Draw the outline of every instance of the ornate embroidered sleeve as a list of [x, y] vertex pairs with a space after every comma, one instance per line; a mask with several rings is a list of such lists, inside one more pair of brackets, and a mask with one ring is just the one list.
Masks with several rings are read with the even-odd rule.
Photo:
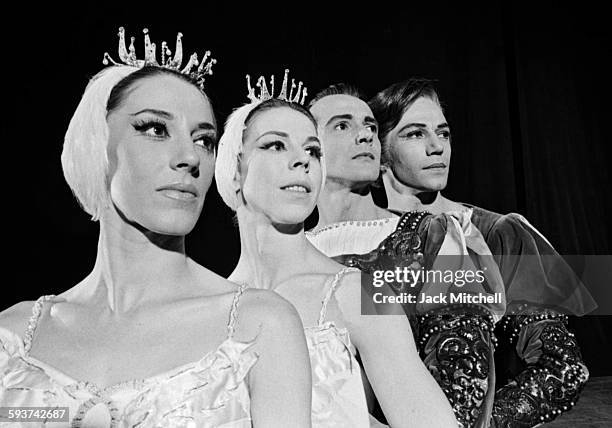
[[496, 427], [531, 427], [541, 423], [550, 421], [560, 414], [570, 409], [575, 404], [582, 389], [589, 377], [588, 371], [582, 360], [579, 348], [574, 336], [566, 327], [567, 317], [549, 310], [530, 311], [522, 309], [515, 315], [506, 315], [500, 325], [500, 336], [512, 344], [516, 343], [515, 349], [518, 356], [527, 366], [507, 384], [496, 391], [492, 424]]
[[494, 324], [492, 315], [485, 309], [480, 306], [463, 305], [459, 307], [447, 307], [430, 311], [418, 317], [418, 347], [424, 362], [448, 398], [461, 427], [475, 427], [486, 426], [495, 383], [493, 355], [495, 340], [493, 332]]
[[500, 359], [515, 360], [516, 364], [504, 364], [505, 376], [511, 380], [504, 386], [497, 388], [493, 412], [493, 425], [504, 427], [529, 427], [551, 420], [574, 405], [584, 384], [588, 378], [588, 371], [582, 360], [578, 345], [572, 333], [567, 330], [565, 314], [582, 315], [592, 310], [595, 305], [591, 296], [571, 268], [544, 237], [519, 214], [509, 214], [498, 219], [487, 240], [493, 254], [497, 261], [505, 282], [508, 305], [508, 313], [500, 323], [497, 331], [500, 343], [506, 352], [497, 354]]
[[[415, 301], [404, 304], [404, 310], [410, 319], [421, 357], [429, 370], [447, 396], [461, 427], [486, 427], [490, 419], [495, 383], [493, 354], [494, 348], [493, 322], [493, 311], [485, 304], [463, 304], [457, 306], [441, 300], [437, 302], [425, 303]], [[454, 235], [454, 222], [446, 215], [433, 216], [412, 212], [402, 216], [395, 231], [372, 252], [365, 255], [352, 255], [345, 258], [342, 263], [359, 268], [366, 272], [378, 270], [412, 269], [416, 271], [440, 266], [435, 261], [442, 262], [441, 266], [451, 269], [464, 268], [463, 263], [455, 267], [457, 260], [465, 262], [472, 259], [462, 242], [461, 229]], [[448, 295], [453, 288], [421, 279], [413, 285], [390, 283], [396, 292], [409, 292], [419, 300], [427, 293], [431, 295]], [[446, 253], [447, 260], [439, 256], [440, 248], [447, 248], [449, 242], [460, 243], [454, 246], [457, 250]], [[497, 286], [503, 293], [503, 285], [500, 274], [499, 279], [494, 285], [487, 281], [486, 287]], [[484, 287], [471, 290], [475, 293], [487, 293], [489, 289]], [[498, 269], [494, 262], [492, 268]]]

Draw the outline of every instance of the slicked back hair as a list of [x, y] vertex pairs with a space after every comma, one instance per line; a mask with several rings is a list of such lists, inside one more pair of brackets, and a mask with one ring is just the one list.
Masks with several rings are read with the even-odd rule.
[[318, 101], [325, 97], [335, 95], [347, 95], [355, 97], [364, 101], [366, 101], [364, 94], [358, 89], [354, 86], [346, 83], [338, 83], [329, 86], [320, 91], [309, 101], [308, 105], [308, 109], [311, 109], [314, 104]]

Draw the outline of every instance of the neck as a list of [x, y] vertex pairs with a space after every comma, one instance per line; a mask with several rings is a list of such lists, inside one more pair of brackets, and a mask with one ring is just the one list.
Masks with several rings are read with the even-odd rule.
[[[303, 224], [291, 225], [275, 225], [263, 214], [253, 212], [244, 206], [240, 206], [237, 211], [241, 244], [241, 254], [237, 265], [230, 277], [233, 281], [246, 283], [255, 288], [273, 289], [288, 278], [304, 270], [308, 264], [306, 260], [309, 252], [312, 248], [303, 233]], [[295, 262], [300, 259], [300, 263]]]
[[351, 187], [328, 178], [319, 198], [317, 207], [319, 215], [319, 219], [316, 229], [324, 227], [330, 224], [345, 221], [373, 220], [392, 216], [388, 211], [375, 205], [369, 187], [371, 183], [363, 185]]
[[439, 191], [429, 191], [415, 188], [408, 186], [397, 179], [391, 169], [387, 169], [382, 176], [388, 203], [388, 209], [400, 211], [427, 211], [433, 214], [441, 214], [453, 210], [456, 204], [443, 196]]
[[124, 220], [112, 207], [100, 221], [100, 233], [96, 261], [92, 272], [77, 290], [87, 296], [103, 300], [112, 312], [125, 312], [152, 302], [176, 298], [180, 293], [181, 284], [190, 284], [185, 280], [190, 273], [188, 259], [185, 254], [184, 237], [154, 234]]

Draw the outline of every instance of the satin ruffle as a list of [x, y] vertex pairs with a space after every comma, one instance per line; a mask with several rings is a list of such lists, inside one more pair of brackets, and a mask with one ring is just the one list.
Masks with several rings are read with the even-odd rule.
[[219, 347], [196, 362], [185, 365], [161, 375], [142, 380], [129, 381], [101, 389], [90, 383], [77, 381], [51, 367], [47, 367], [25, 353], [23, 341], [19, 336], [0, 327], [0, 406], [35, 406], [68, 407], [71, 419], [82, 417], [82, 426], [108, 426], [112, 415], [115, 419], [114, 426], [181, 427], [224, 427], [239, 428], [251, 426], [249, 393], [245, 378], [258, 359], [257, 355], [249, 349], [255, 341], [243, 343], [227, 338]]

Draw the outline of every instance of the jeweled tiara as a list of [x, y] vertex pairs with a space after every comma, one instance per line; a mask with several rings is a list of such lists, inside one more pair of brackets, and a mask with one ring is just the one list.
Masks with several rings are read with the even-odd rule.
[[124, 27], [120, 27], [118, 34], [119, 38], [118, 49], [119, 60], [124, 64], [114, 61], [107, 52], [104, 53], [103, 64], [126, 65], [141, 68], [148, 65], [156, 66], [169, 69], [174, 70], [186, 75], [195, 80], [200, 88], [203, 88], [205, 77], [213, 74], [212, 69], [217, 60], [210, 57], [210, 51], [206, 51], [201, 61], [199, 61], [196, 52], [191, 55], [185, 67], [181, 68], [183, 58], [182, 39], [182, 32], [177, 34], [175, 51], [173, 56], [165, 41], [162, 42], [161, 49], [161, 62], [158, 62], [156, 56], [156, 43], [151, 43], [147, 28], [143, 29], [144, 37], [144, 47], [145, 55], [144, 59], [137, 59], [134, 45], [135, 37], [130, 37], [130, 46], [126, 49], [125, 31]]
[[[291, 78], [291, 86], [289, 90], [289, 94], [287, 94], [288, 86], [288, 79], [289, 69], [285, 69], [284, 77], [281, 90], [279, 94], [276, 98], [290, 102], [295, 103], [303, 104], [307, 95], [307, 89], [301, 80], [296, 86], [295, 79]], [[255, 95], [255, 89], [251, 86], [250, 75], [246, 75], [248, 93], [248, 97], [252, 102], [261, 101], [265, 101], [274, 97], [274, 75], [271, 76], [270, 81], [271, 89], [269, 92], [264, 76], [259, 77], [256, 84], [260, 91], [259, 95]], [[296, 87], [297, 89], [294, 94]]]

